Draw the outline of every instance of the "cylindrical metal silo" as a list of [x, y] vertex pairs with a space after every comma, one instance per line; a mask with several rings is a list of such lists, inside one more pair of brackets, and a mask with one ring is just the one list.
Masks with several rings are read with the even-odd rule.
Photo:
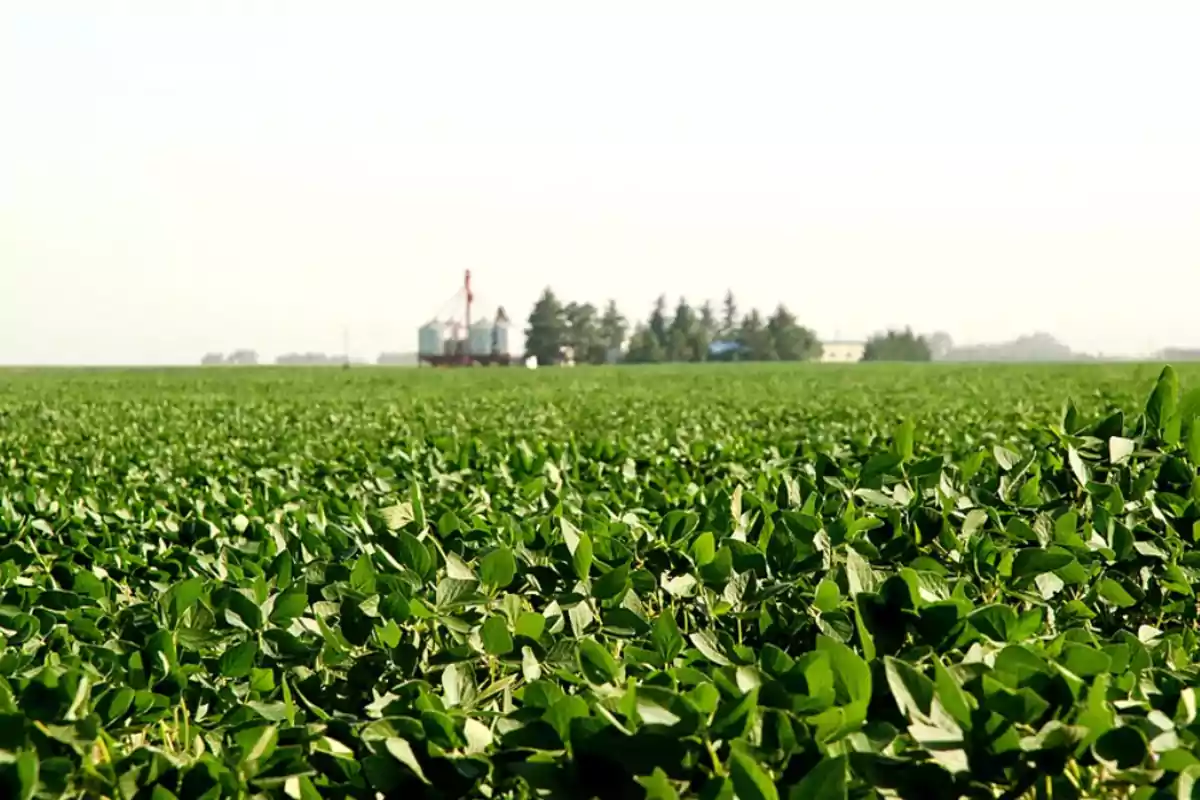
[[471, 355], [485, 356], [491, 353], [492, 324], [488, 319], [484, 318], [472, 323], [470, 327], [468, 336], [469, 342], [469, 351]]
[[509, 354], [509, 324], [505, 321], [497, 321], [493, 327], [492, 336], [492, 341], [495, 352], [505, 355]]
[[431, 321], [418, 330], [418, 349], [420, 355], [440, 355], [443, 350], [446, 328], [444, 323], [437, 321]]

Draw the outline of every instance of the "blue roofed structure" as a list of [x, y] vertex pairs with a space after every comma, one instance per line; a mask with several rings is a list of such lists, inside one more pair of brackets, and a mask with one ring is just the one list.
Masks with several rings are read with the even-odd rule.
[[732, 360], [737, 358], [745, 349], [741, 343], [735, 341], [721, 340], [717, 340], [710, 343], [708, 350], [710, 360]]

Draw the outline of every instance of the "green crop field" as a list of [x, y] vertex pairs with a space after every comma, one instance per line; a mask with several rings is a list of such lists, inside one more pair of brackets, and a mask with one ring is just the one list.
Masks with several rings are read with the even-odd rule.
[[1196, 667], [1200, 533], [1200, 371], [1153, 366], [714, 365], [690, 367], [440, 371], [391, 369], [0, 370], [0, 798], [503, 798], [1200, 797], [1200, 668]]

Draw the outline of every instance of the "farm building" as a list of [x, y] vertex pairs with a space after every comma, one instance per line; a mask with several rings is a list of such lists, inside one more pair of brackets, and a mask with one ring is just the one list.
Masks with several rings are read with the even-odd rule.
[[830, 363], [853, 363], [861, 360], [865, 350], [865, 342], [859, 341], [831, 341], [822, 343], [823, 351], [820, 361]]

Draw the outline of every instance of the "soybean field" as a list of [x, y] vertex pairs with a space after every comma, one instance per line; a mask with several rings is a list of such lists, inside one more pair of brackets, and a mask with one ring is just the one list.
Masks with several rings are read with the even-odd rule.
[[654, 798], [1176, 798], [1200, 796], [1200, 682], [1196, 590], [1200, 584], [1200, 370], [1186, 365], [726, 365], [552, 369], [254, 368], [0, 371], [0, 796], [15, 798]]

